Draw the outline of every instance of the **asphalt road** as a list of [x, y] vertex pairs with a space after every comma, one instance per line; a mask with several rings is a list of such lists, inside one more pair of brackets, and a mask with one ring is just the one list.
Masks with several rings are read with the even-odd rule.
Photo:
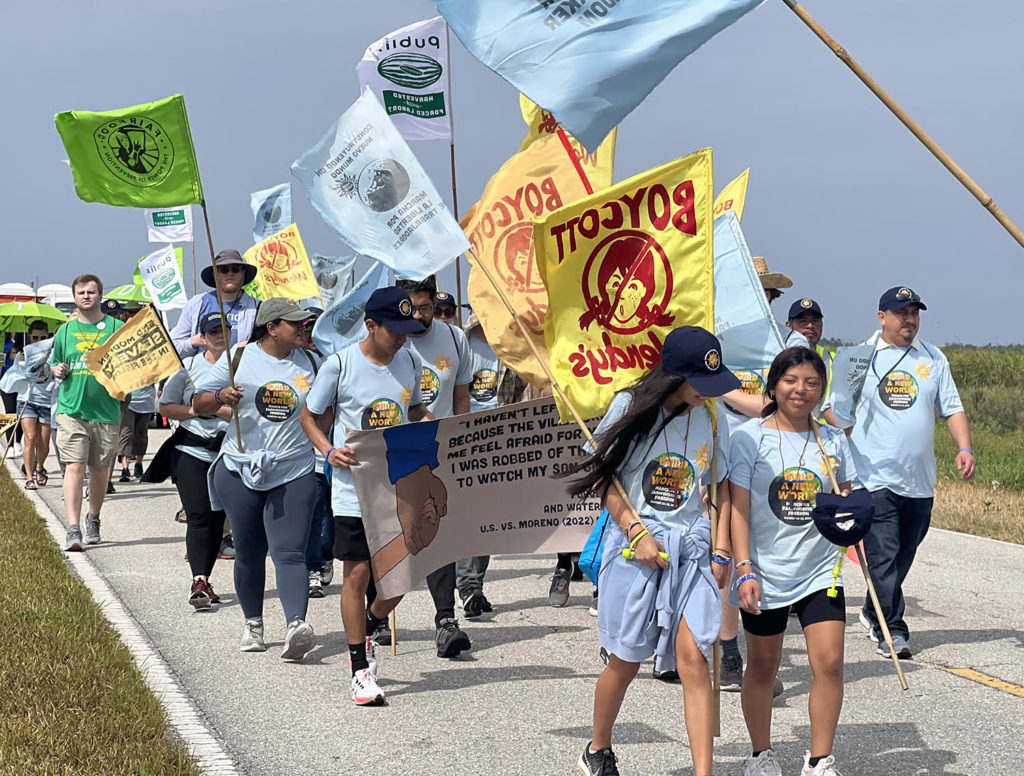
[[[211, 581], [224, 600], [218, 611], [195, 613], [186, 603], [191, 578], [184, 554], [184, 526], [172, 520], [179, 503], [173, 485], [150, 486], [132, 482], [108, 497], [103, 513], [102, 543], [86, 553], [128, 608], [243, 772], [255, 776], [325, 773], [486, 776], [569, 774], [589, 734], [594, 685], [600, 670], [595, 619], [587, 614], [591, 586], [573, 582], [570, 606], [557, 610], [546, 604], [553, 557], [509, 556], [494, 559], [485, 589], [496, 610], [484, 620], [463, 622], [474, 648], [455, 661], [435, 657], [431, 599], [423, 588], [410, 594], [398, 608], [398, 656], [384, 655], [379, 676], [389, 704], [382, 708], [357, 708], [351, 701], [347, 653], [339, 611], [340, 570], [326, 597], [310, 602], [309, 618], [319, 643], [304, 664], [284, 664], [279, 658], [285, 628], [270, 562], [265, 615], [269, 652], [245, 655], [237, 651], [243, 619], [233, 593], [230, 561], [219, 561]], [[890, 662], [878, 656], [855, 619], [865, 589], [859, 570], [849, 563], [845, 574], [848, 596], [846, 696], [834, 753], [843, 775], [1017, 773], [1024, 748], [1024, 615], [1021, 610], [1024, 547], [934, 530], [925, 542], [907, 585], [914, 660], [904, 664], [910, 690], [901, 692]], [[647, 664], [628, 694], [615, 729], [615, 747], [623, 774], [691, 774], [679, 688], [652, 680]], [[786, 773], [798, 773], [808, 740], [807, 695], [811, 676], [798, 627], [790, 624], [780, 674], [787, 691], [775, 704], [773, 739]], [[716, 772], [740, 774], [750, 749], [737, 694], [722, 694], [722, 737], [716, 742]], [[64, 520], [58, 474], [38, 493]], [[969, 669], [1004, 683], [997, 688], [952, 673], [944, 667]], [[151, 451], [166, 432], [153, 432]]]

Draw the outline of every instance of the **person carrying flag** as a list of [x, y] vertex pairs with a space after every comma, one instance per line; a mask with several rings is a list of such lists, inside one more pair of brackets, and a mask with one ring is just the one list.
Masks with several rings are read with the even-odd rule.
[[245, 261], [236, 249], [224, 249], [217, 254], [212, 266], [205, 266], [201, 272], [202, 281], [214, 290], [195, 296], [188, 300], [170, 336], [181, 357], [196, 355], [202, 346], [202, 335], [199, 329], [200, 322], [207, 314], [220, 311], [216, 290], [219, 286], [224, 305], [224, 312], [230, 327], [231, 341], [228, 345], [244, 344], [250, 339], [259, 302], [242, 288], [255, 280], [257, 268]]

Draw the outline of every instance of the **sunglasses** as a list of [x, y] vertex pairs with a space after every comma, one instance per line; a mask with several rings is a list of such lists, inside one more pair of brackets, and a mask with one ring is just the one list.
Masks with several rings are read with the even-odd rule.
[[442, 317], [451, 317], [455, 316], [456, 312], [455, 307], [442, 307], [440, 306], [435, 308], [435, 315]]
[[243, 273], [243, 267], [239, 265], [225, 265], [216, 267], [218, 273], [223, 274]]

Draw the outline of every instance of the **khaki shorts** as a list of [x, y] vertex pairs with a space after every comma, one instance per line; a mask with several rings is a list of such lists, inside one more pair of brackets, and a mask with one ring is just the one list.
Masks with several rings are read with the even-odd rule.
[[67, 463], [87, 462], [91, 468], [109, 468], [117, 451], [119, 425], [87, 421], [63, 414], [57, 416], [57, 427], [56, 444], [62, 460]]

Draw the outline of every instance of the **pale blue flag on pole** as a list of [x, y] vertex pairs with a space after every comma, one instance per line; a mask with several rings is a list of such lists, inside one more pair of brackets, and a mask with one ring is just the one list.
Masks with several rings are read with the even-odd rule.
[[292, 214], [292, 205], [290, 184], [286, 183], [255, 192], [250, 195], [252, 209], [254, 220], [253, 235], [254, 243], [258, 243], [283, 229], [293, 223]]
[[371, 90], [367, 88], [318, 143], [291, 165], [292, 174], [302, 183], [315, 209], [353, 250], [383, 263], [401, 277], [421, 280], [445, 267], [470, 247], [468, 240], [406, 142], [401, 136]]
[[780, 331], [770, 311], [764, 290], [756, 271], [735, 212], [730, 210], [714, 220], [714, 296], [715, 332], [721, 343], [724, 363], [731, 371], [764, 369], [769, 366], [784, 346]]
[[42, 369], [49, 361], [53, 346], [53, 338], [27, 344], [23, 351], [24, 358], [14, 362], [6, 371], [0, 381], [0, 390], [9, 393], [24, 393], [28, 391], [31, 384], [42, 380]]
[[611, 130], [621, 122], [679, 62], [764, 0], [431, 0], [470, 53], [547, 111], [590, 152], [595, 150]]
[[841, 428], [849, 428], [856, 423], [856, 407], [860, 399], [870, 365], [877, 346], [880, 333], [876, 331], [869, 339], [856, 345], [839, 347], [836, 352], [832, 366], [831, 392], [825, 406], [832, 409], [833, 414]]
[[346, 293], [353, 287], [354, 281], [355, 265], [358, 255], [332, 257], [315, 254], [310, 256], [310, 260], [314, 276], [320, 291], [321, 306], [325, 310], [331, 306], [334, 301]]
[[364, 323], [364, 309], [371, 294], [376, 290], [389, 285], [387, 267], [375, 261], [368, 270], [349, 292], [339, 298], [317, 319], [312, 332], [312, 338], [320, 353], [325, 356], [339, 351], [348, 345], [364, 338], [366, 334]]

